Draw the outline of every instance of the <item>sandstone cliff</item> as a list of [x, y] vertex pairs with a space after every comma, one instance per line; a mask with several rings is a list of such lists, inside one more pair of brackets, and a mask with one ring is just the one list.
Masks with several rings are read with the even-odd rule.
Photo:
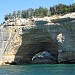
[[[75, 62], [75, 20], [74, 18], [64, 17], [66, 18], [53, 19], [48, 18], [47, 20], [47, 18], [39, 19], [39, 18], [35, 20], [35, 19], [30, 20], [24, 23], [27, 23], [25, 24], [23, 23], [22, 25], [17, 25], [17, 24], [13, 26], [11, 24], [10, 26], [8, 25], [5, 26], [4, 29], [9, 28], [9, 38], [7, 40], [7, 44], [6, 42], [5, 48], [3, 53], [3, 57], [2, 61], [6, 63], [9, 62], [7, 63], [23, 64], [28, 63], [32, 63], [34, 62], [32, 58], [37, 54], [41, 52], [46, 51], [51, 54], [49, 55], [51, 56], [46, 63], [66, 63], [71, 62], [69, 63]], [[42, 62], [46, 61], [44, 60], [46, 59], [42, 58], [44, 61]], [[38, 63], [38, 60], [35, 62]], [[53, 59], [50, 58], [52, 57]]]

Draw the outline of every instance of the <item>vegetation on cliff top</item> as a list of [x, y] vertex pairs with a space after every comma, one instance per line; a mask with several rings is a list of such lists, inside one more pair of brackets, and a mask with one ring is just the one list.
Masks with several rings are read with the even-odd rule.
[[30, 8], [26, 10], [19, 11], [15, 11], [12, 13], [6, 14], [4, 18], [6, 20], [11, 19], [15, 17], [19, 17], [20, 19], [20, 17], [24, 18], [35, 17], [40, 17], [49, 16], [57, 14], [59, 15], [60, 13], [62, 15], [68, 13], [75, 12], [75, 3], [73, 4], [68, 5], [62, 4], [55, 5], [49, 8], [50, 9], [39, 6], [41, 7], [34, 9]]

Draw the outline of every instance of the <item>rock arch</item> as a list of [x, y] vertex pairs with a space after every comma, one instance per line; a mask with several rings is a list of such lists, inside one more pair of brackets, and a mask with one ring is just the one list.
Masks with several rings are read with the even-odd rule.
[[[52, 53], [51, 54], [55, 59], [54, 63], [58, 62], [57, 61], [58, 49], [57, 45], [50, 41], [48, 42], [49, 41], [45, 42], [44, 41], [42, 42], [37, 42], [33, 44], [29, 44], [24, 46], [22, 45], [18, 50], [16, 54], [14, 62], [17, 64], [27, 64], [25, 63], [29, 64], [27, 63], [33, 63], [32, 60], [33, 56], [40, 52], [45, 51], [50, 52], [48, 53]], [[51, 62], [50, 61], [50, 63], [51, 63]]]

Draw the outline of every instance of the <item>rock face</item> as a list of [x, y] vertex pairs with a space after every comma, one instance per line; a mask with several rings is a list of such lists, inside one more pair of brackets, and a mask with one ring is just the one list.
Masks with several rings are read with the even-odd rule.
[[[33, 63], [36, 61], [37, 63], [38, 63], [42, 61], [38, 59], [41, 59], [45, 61], [41, 62], [43, 63], [46, 61], [46, 63], [66, 63], [68, 60], [71, 64], [71, 62], [75, 62], [74, 59], [75, 61], [75, 20], [71, 18], [66, 18], [64, 21], [64, 19], [52, 21], [53, 22], [49, 23], [45, 21], [35, 21], [34, 25], [18, 26], [8, 26], [12, 28], [12, 33], [10, 34], [14, 35], [10, 37], [13, 38], [7, 46], [5, 50], [4, 55], [3, 62], [6, 62], [18, 64]], [[44, 58], [38, 58], [39, 56], [35, 59], [35, 61], [32, 61], [32, 58], [37, 54], [41, 52], [44, 52], [42, 51], [46, 51], [51, 55], [49, 56], [53, 57], [46, 60], [45, 60], [45, 56]]]

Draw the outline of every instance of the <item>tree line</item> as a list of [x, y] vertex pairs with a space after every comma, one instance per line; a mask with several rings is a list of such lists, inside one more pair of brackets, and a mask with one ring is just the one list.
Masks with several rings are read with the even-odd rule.
[[30, 8], [26, 10], [19, 11], [15, 11], [12, 13], [6, 14], [4, 18], [6, 20], [16, 18], [16, 17], [20, 18], [24, 18], [35, 17], [41, 17], [54, 15], [58, 14], [59, 15], [63, 15], [67, 13], [75, 12], [75, 3], [73, 4], [68, 5], [62, 4], [55, 5], [49, 8], [50, 9], [42, 7], [40, 5], [40, 7], [35, 9], [31, 8]]

